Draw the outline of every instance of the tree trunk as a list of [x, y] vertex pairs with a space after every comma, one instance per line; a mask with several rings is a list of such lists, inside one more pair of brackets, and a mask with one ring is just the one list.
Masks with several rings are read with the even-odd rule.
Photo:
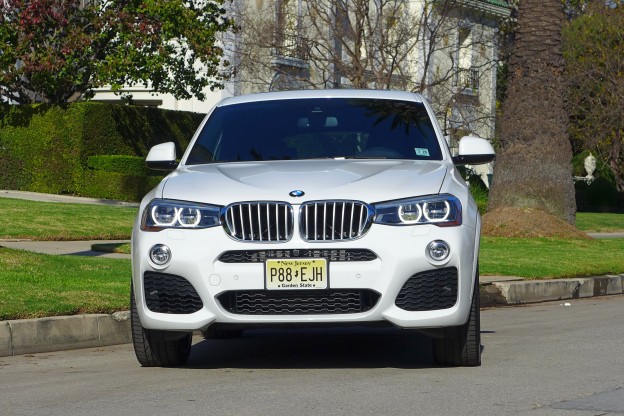
[[538, 209], [558, 217], [571, 224], [575, 222], [576, 205], [571, 163], [572, 151], [567, 132], [568, 120], [564, 105], [565, 89], [562, 78], [563, 68], [561, 30], [564, 18], [561, 0], [520, 0], [515, 47], [509, 63], [509, 77], [507, 97], [503, 104], [500, 131], [500, 148], [495, 166], [489, 206], [490, 210], [509, 207]]

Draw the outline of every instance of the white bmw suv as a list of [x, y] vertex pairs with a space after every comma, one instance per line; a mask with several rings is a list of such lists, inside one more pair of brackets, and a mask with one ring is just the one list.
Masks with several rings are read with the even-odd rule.
[[246, 329], [270, 326], [339, 325], [388, 325], [425, 332], [432, 337], [436, 363], [449, 366], [480, 366], [480, 338], [478, 268], [480, 221], [477, 207], [455, 165], [487, 163], [495, 158], [491, 144], [481, 138], [465, 137], [460, 141], [458, 156], [452, 156], [429, 104], [418, 93], [357, 90], [319, 90], [258, 94], [224, 99], [207, 115], [178, 163], [173, 142], [152, 147], [145, 163], [150, 167], [173, 171], [143, 199], [132, 235], [132, 284], [131, 307], [133, 342], [138, 361], [144, 366], [182, 366], [190, 355], [192, 331], [203, 331], [206, 336], [234, 336]]

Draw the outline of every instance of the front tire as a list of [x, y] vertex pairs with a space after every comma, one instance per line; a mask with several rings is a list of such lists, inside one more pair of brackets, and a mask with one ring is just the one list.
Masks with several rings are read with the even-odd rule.
[[136, 357], [140, 364], [145, 367], [174, 367], [183, 365], [187, 362], [191, 349], [192, 333], [183, 333], [171, 331], [149, 330], [142, 327], [139, 317], [135, 300], [133, 287], [131, 287], [131, 326], [133, 343]]
[[434, 359], [438, 365], [447, 366], [481, 366], [480, 314], [479, 272], [477, 264], [474, 292], [468, 322], [460, 327], [444, 328], [442, 338], [437, 339], [433, 339], [433, 343]]

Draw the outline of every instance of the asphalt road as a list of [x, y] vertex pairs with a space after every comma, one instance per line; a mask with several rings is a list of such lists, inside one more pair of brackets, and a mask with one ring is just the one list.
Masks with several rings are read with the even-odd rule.
[[122, 346], [0, 358], [0, 415], [373, 415], [573, 415], [624, 415], [624, 295], [569, 301], [517, 307], [500, 308], [482, 311], [483, 366], [476, 368], [435, 368], [426, 339], [418, 335], [391, 330], [372, 330], [253, 332], [238, 340], [197, 340], [188, 366], [180, 369], [139, 368], [130, 345]]

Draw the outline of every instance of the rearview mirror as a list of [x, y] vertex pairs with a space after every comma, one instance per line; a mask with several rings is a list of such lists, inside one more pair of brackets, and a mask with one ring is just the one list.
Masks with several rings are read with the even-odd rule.
[[460, 139], [458, 155], [452, 158], [453, 162], [457, 165], [464, 165], [468, 164], [473, 165], [483, 164], [491, 162], [495, 159], [495, 153], [493, 148], [489, 141], [475, 136], [465, 136]]
[[172, 171], [177, 167], [175, 144], [172, 142], [167, 142], [152, 147], [149, 152], [146, 158], [146, 166], [151, 169]]

